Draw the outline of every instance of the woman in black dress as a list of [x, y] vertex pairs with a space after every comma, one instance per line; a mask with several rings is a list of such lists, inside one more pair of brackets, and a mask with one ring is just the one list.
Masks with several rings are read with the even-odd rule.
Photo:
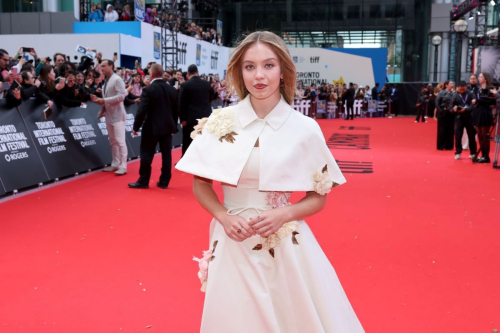
[[477, 94], [477, 99], [475, 103], [476, 107], [473, 113], [473, 121], [478, 135], [479, 145], [482, 157], [477, 160], [477, 163], [490, 163], [489, 153], [490, 149], [490, 141], [489, 134], [493, 123], [492, 106], [496, 104], [496, 100], [491, 91], [493, 87], [491, 83], [492, 81], [491, 76], [487, 73], [480, 73], [478, 79], [480, 86], [479, 90]]

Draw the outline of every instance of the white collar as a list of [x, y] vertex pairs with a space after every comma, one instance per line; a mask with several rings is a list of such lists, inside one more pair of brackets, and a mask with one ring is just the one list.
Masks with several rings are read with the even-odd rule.
[[[281, 127], [291, 114], [292, 109], [288, 103], [284, 99], [282, 95], [280, 100], [274, 108], [264, 119], [270, 126], [273, 130], [277, 131]], [[242, 127], [244, 128], [256, 120], [259, 119], [254, 110], [250, 101], [250, 95], [246, 95], [248, 96], [239, 103], [238, 102], [238, 107], [236, 113]]]

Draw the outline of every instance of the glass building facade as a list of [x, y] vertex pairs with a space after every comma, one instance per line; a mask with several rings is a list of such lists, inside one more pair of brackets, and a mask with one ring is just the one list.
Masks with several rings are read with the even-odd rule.
[[223, 22], [223, 36], [227, 44], [234, 45], [243, 32], [261, 29], [272, 31], [281, 35], [290, 47], [338, 47], [343, 48], [388, 47], [388, 80], [392, 82], [428, 81], [429, 20], [432, 0], [221, 0], [219, 17]]

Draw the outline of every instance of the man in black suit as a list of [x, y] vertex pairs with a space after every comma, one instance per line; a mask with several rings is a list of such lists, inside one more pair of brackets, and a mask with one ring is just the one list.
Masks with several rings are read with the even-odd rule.
[[212, 111], [211, 102], [213, 99], [213, 90], [209, 82], [201, 79], [199, 76], [198, 69], [196, 65], [193, 64], [188, 67], [188, 80], [182, 84], [179, 95], [180, 113], [180, 118], [183, 129], [183, 133], [182, 156], [185, 153], [192, 141], [191, 134], [198, 122], [197, 120], [210, 116]]
[[159, 143], [160, 149], [162, 156], [162, 166], [160, 178], [156, 185], [163, 189], [167, 189], [171, 178], [171, 168], [172, 158], [171, 154], [172, 142], [172, 137], [177, 131], [177, 121], [178, 117], [177, 112], [177, 91], [171, 86], [166, 83], [162, 78], [163, 72], [161, 65], [157, 64], [153, 64], [150, 69], [151, 84], [147, 87], [143, 89], [140, 99], [140, 106], [133, 127], [133, 134], [136, 136], [142, 125], [142, 132], [140, 154], [141, 159], [139, 172], [140, 176], [137, 182], [127, 185], [131, 188], [148, 188], [151, 174], [151, 165], [154, 157], [156, 145]]
[[372, 95], [372, 99], [376, 101], [377, 99], [378, 101], [378, 93], [379, 83], [376, 83], [374, 87], [372, 88], [371, 95]]
[[354, 112], [353, 108], [354, 104], [355, 94], [354, 84], [353, 83], [349, 83], [349, 88], [347, 89], [345, 97], [346, 101], [346, 107], [347, 105], [346, 112], [346, 116], [345, 120], [349, 120], [349, 116], [350, 116], [352, 121], [354, 117]]

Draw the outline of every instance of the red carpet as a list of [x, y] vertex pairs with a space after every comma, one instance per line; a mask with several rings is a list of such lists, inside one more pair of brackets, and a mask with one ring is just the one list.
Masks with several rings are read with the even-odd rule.
[[[308, 221], [335, 268], [350, 300], [366, 331], [370, 333], [455, 332], [467, 333], [500, 331], [500, 240], [500, 174], [489, 165], [472, 165], [465, 150], [461, 160], [453, 160], [453, 152], [435, 151], [436, 124], [432, 119], [426, 124], [415, 124], [411, 118], [390, 119], [324, 120], [319, 122], [327, 139], [333, 134], [369, 135], [352, 139], [358, 144], [371, 149], [332, 149], [339, 161], [372, 162], [373, 173], [345, 173], [348, 183], [331, 192], [327, 209]], [[130, 190], [125, 185], [137, 179], [138, 163], [130, 163], [128, 176], [120, 177], [101, 172], [0, 204], [0, 332], [68, 333], [149, 332], [199, 332], [203, 300], [193, 256], [208, 248], [208, 229], [210, 218], [197, 204], [191, 192], [191, 176], [175, 171], [169, 191], [154, 187], [159, 175], [160, 159], [156, 157], [150, 190]], [[370, 127], [370, 129], [344, 130], [340, 126]], [[351, 168], [360, 165], [369, 170], [370, 163], [350, 163]], [[177, 149], [174, 161], [181, 155]]]

